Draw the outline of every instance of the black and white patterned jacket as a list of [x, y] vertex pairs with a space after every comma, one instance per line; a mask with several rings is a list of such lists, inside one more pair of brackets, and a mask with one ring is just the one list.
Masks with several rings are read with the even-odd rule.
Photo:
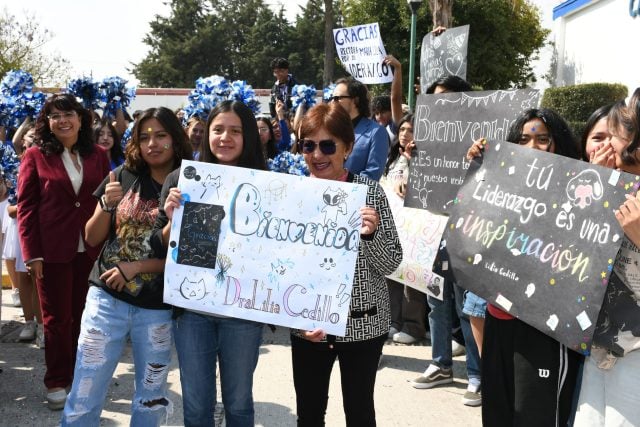
[[[370, 236], [362, 236], [359, 248], [353, 285], [352, 296], [345, 337], [336, 337], [330, 336], [329, 340], [340, 342], [362, 341], [388, 334], [390, 321], [390, 307], [388, 291], [385, 276], [394, 272], [402, 260], [402, 250], [394, 220], [388, 201], [381, 186], [376, 182], [364, 176], [349, 174], [347, 181], [359, 184], [365, 184], [368, 188], [366, 200], [366, 205], [375, 208], [380, 217], [380, 222], [376, 231]], [[300, 336], [302, 332], [297, 330], [292, 330], [293, 334]]]

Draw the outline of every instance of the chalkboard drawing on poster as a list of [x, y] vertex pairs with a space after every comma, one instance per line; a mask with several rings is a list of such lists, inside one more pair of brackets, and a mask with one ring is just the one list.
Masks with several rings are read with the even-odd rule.
[[414, 122], [414, 140], [417, 146], [413, 151], [410, 166], [406, 197], [403, 204], [407, 207], [426, 209], [434, 213], [447, 215], [454, 203], [457, 192], [464, 179], [469, 163], [466, 159], [466, 153], [475, 140], [482, 138], [502, 140], [506, 139], [510, 126], [522, 112], [537, 105], [539, 91], [532, 89], [448, 93], [433, 95], [418, 95]]
[[184, 211], [179, 243], [177, 261], [178, 264], [188, 265], [212, 269], [216, 268], [216, 260], [220, 230], [220, 224], [225, 215], [223, 207], [218, 205], [206, 204], [194, 202], [186, 202], [184, 205]]
[[467, 64], [467, 56], [469, 33], [469, 25], [467, 25], [448, 29], [443, 33], [437, 36], [430, 33], [425, 36], [422, 43], [420, 63], [421, 81], [421, 93], [426, 93], [427, 88], [434, 82], [440, 78], [447, 75], [454, 75], [466, 80]]
[[578, 352], [588, 354], [593, 340], [596, 324], [616, 255], [622, 243], [624, 234], [613, 212], [626, 200], [626, 194], [635, 194], [640, 184], [640, 177], [506, 142], [490, 140], [486, 146], [481, 163], [473, 161], [453, 205], [443, 238], [449, 258], [449, 265], [459, 285], [479, 295], [495, 305]]

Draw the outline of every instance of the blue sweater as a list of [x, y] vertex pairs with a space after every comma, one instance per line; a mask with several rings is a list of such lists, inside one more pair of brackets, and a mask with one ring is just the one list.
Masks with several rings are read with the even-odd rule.
[[387, 158], [389, 147], [389, 139], [387, 131], [373, 120], [363, 117], [361, 117], [355, 126], [355, 141], [353, 150], [345, 162], [345, 168], [354, 174], [359, 175], [363, 175], [375, 181], [379, 181], [383, 174]]

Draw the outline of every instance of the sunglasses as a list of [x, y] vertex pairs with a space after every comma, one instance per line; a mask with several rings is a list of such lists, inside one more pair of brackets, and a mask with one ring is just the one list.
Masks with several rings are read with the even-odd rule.
[[328, 98], [329, 102], [339, 102], [341, 99], [346, 98], [353, 98], [353, 96], [345, 95], [335, 95]]
[[312, 140], [306, 139], [300, 139], [299, 146], [302, 152], [306, 154], [310, 154], [314, 152], [317, 145], [324, 156], [325, 155], [331, 155], [336, 153], [337, 147], [336, 142], [332, 140], [323, 140], [316, 142]]

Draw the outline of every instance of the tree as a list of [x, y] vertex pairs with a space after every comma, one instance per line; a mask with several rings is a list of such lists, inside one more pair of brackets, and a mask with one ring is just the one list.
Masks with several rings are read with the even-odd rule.
[[143, 85], [163, 87], [192, 87], [198, 77], [219, 74], [231, 80], [243, 79], [254, 87], [269, 87], [272, 79], [269, 64], [272, 58], [288, 52], [287, 41], [291, 30], [281, 9], [277, 16], [265, 4], [263, 0], [171, 0], [171, 10], [168, 18], [157, 16], [144, 40], [152, 49], [147, 57], [134, 66], [133, 72]]
[[64, 86], [69, 77], [69, 62], [57, 52], [51, 54], [44, 51], [45, 46], [51, 39], [53, 35], [49, 30], [40, 28], [37, 19], [33, 16], [25, 15], [22, 23], [20, 21], [5, 8], [0, 16], [0, 79], [9, 71], [19, 69], [29, 72], [32, 76], [36, 85], [41, 86]]
[[201, 75], [209, 75], [218, 71], [210, 59], [224, 57], [221, 45], [206, 43], [218, 35], [214, 17], [208, 15], [205, 0], [171, 0], [171, 10], [168, 19], [157, 15], [154, 21], [150, 23], [151, 29], [150, 33], [145, 36], [144, 43], [150, 46], [150, 53], [139, 64], [134, 64], [133, 73], [145, 86], [158, 87], [189, 87], [193, 86], [195, 79]]
[[334, 21], [333, 4], [333, 0], [324, 0], [325, 15], [324, 16], [324, 58], [323, 81], [323, 86], [328, 86], [333, 79], [335, 56], [335, 50], [333, 42], [333, 27]]
[[456, 0], [453, 8], [455, 25], [471, 24], [470, 31], [467, 75], [470, 82], [486, 89], [502, 89], [512, 87], [525, 87], [536, 80], [531, 63], [538, 58], [539, 51], [543, 47], [549, 31], [541, 27], [539, 10], [528, 1], [486, 0], [479, 2], [472, 0]]
[[433, 27], [442, 26], [449, 28], [452, 27], [453, 18], [452, 13], [453, 0], [429, 0], [429, 6], [432, 12], [433, 20]]

